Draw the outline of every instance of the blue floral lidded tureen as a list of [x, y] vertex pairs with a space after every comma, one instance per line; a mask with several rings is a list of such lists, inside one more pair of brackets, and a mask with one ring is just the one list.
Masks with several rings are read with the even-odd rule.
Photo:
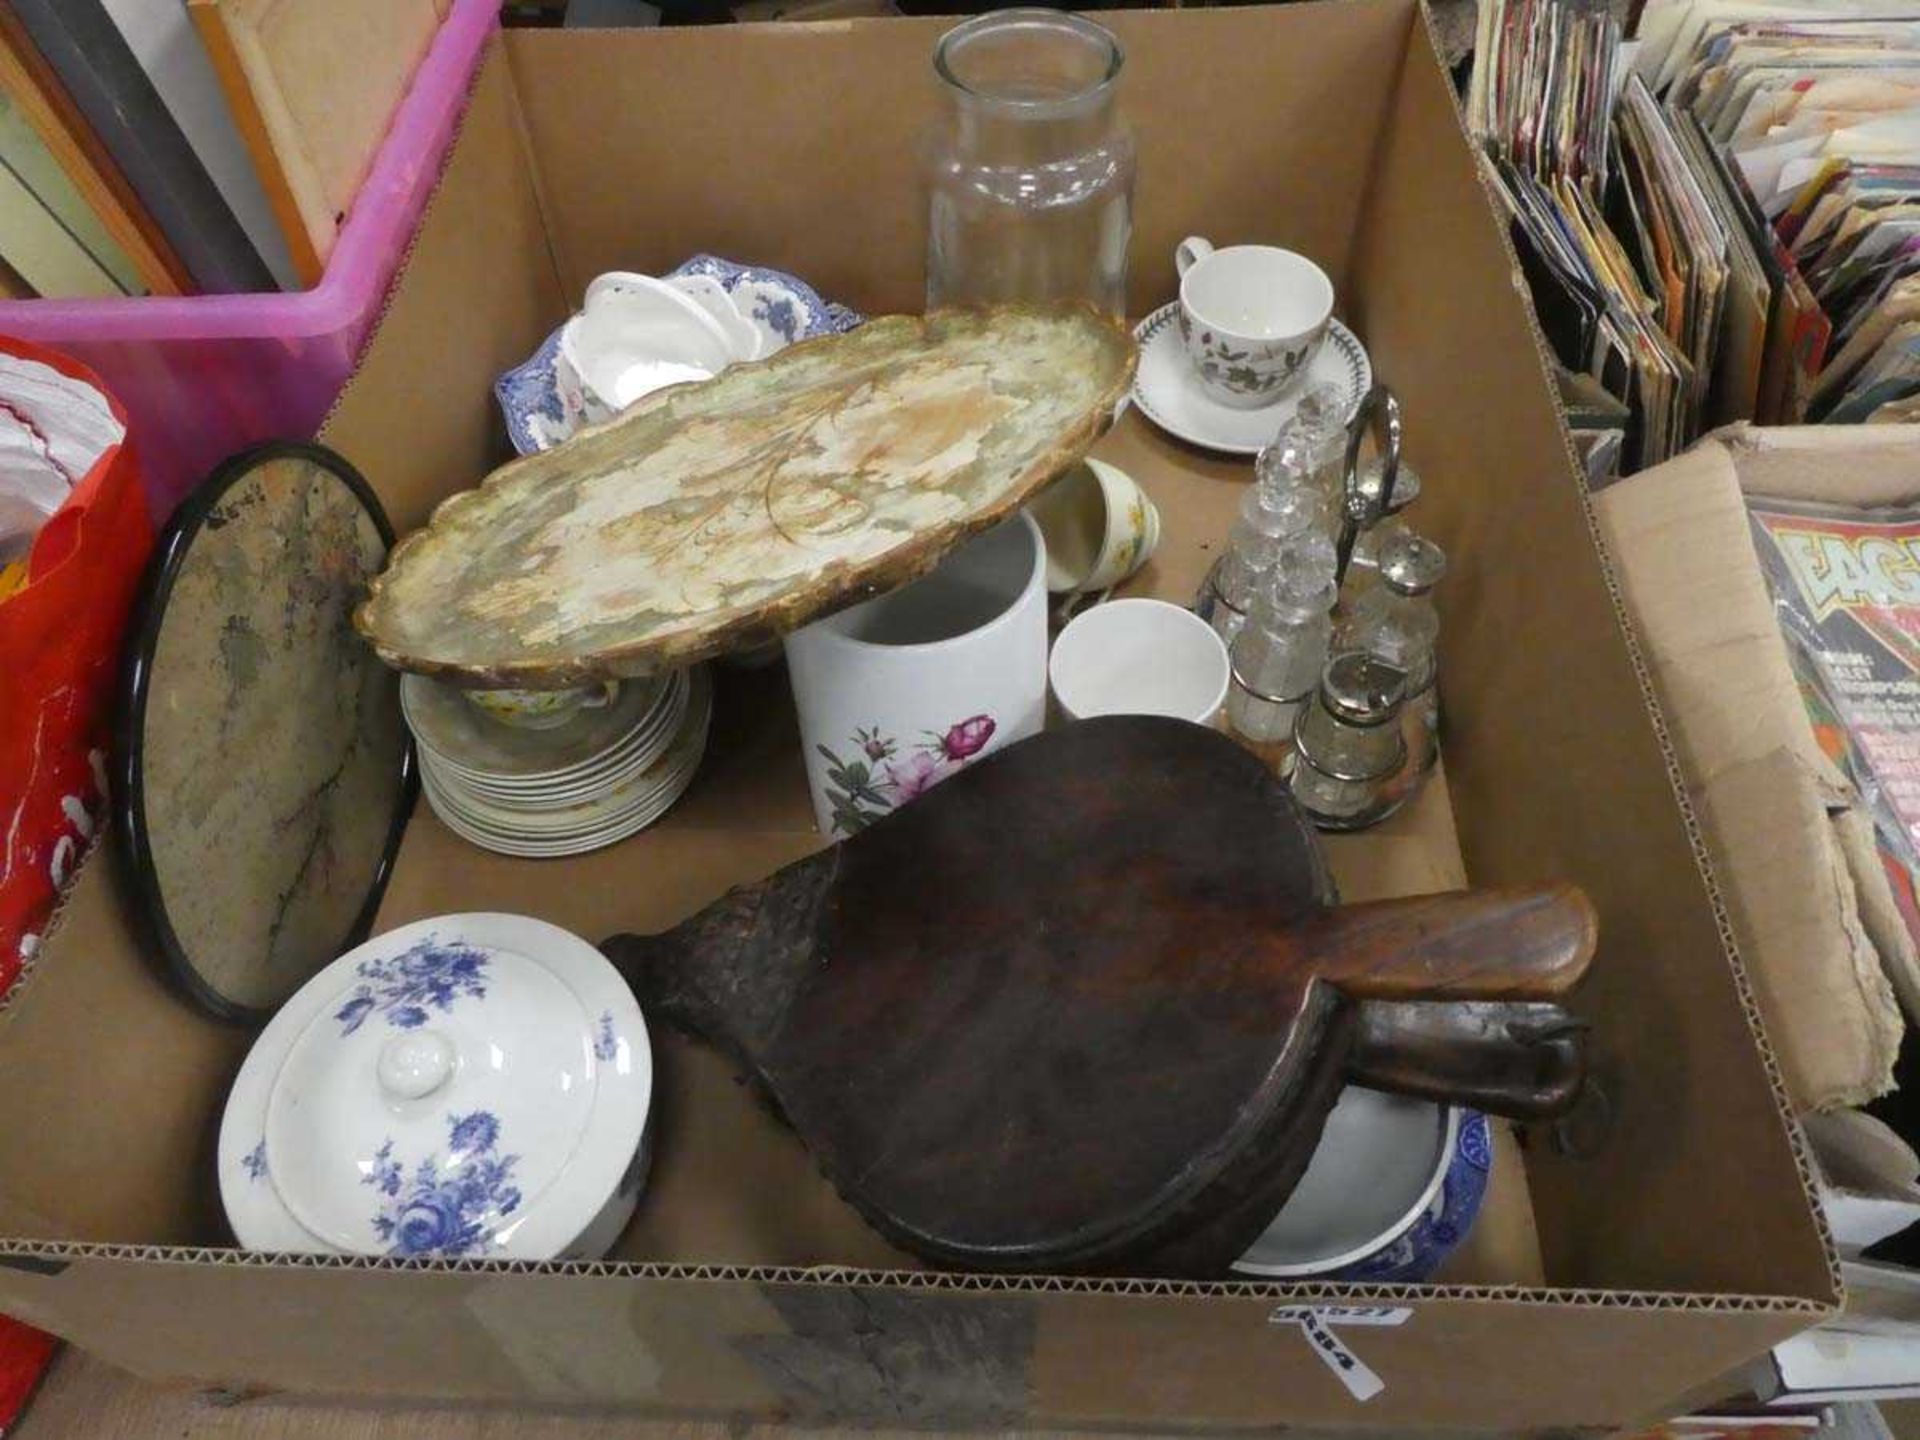
[[219, 1141], [220, 1192], [236, 1237], [248, 1249], [417, 1258], [594, 1258], [609, 1249], [635, 1208], [651, 1094], [651, 1055], [641, 1013], [625, 982], [597, 950], [562, 929], [528, 917], [480, 912], [420, 921], [375, 938], [327, 967], [290, 999], [254, 1044], [230, 1094]]

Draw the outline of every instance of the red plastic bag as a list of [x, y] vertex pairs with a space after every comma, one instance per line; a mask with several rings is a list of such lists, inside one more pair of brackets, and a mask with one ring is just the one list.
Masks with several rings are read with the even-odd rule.
[[57, 1343], [54, 1338], [19, 1322], [0, 1316], [0, 1437], [12, 1433], [50, 1362]]
[[[65, 882], [97, 832], [105, 804], [105, 757], [113, 688], [126, 621], [154, 535], [131, 445], [125, 438], [106, 449], [32, 541], [25, 585], [0, 602], [0, 996], [4, 996], [31, 952]], [[123, 428], [126, 414], [93, 373], [63, 356], [20, 341], [0, 338], [0, 352], [38, 362], [102, 391]]]

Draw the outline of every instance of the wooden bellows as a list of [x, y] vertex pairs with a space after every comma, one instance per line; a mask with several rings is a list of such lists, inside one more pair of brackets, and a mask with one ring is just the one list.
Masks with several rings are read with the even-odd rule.
[[[1432, 896], [1338, 909], [1312, 834], [1280, 782], [1225, 736], [1181, 722], [1131, 716], [1082, 722], [1005, 749], [849, 840], [730, 895], [668, 934], [607, 942], [651, 1013], [720, 1045], [767, 1088], [844, 1196], [893, 1242], [943, 1264], [990, 1269], [1219, 1274], [1271, 1220], [1305, 1168], [1335, 1096], [1354, 1070], [1421, 1093], [1451, 1093], [1522, 1114], [1568, 1103], [1578, 1084], [1578, 1032], [1550, 1002], [1579, 981], [1596, 943], [1592, 909], [1572, 887]], [[1520, 1001], [1533, 1030], [1503, 1023], [1498, 1005], [1462, 1009], [1411, 1001]]]

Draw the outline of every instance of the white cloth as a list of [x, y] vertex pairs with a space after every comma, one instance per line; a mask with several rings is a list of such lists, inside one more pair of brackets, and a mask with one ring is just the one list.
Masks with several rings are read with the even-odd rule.
[[105, 452], [125, 435], [102, 392], [37, 361], [0, 354], [0, 550], [9, 550], [38, 529]]

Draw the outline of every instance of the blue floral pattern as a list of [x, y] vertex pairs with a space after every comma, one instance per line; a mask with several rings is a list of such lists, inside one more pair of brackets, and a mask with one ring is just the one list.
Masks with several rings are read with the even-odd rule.
[[1490, 1127], [1484, 1115], [1473, 1112], [1464, 1112], [1456, 1148], [1458, 1157], [1483, 1175], [1490, 1171], [1492, 1157]]
[[241, 1164], [250, 1180], [257, 1182], [267, 1177], [268, 1171], [265, 1141], [263, 1137], [242, 1159]]
[[354, 1034], [372, 1014], [383, 1014], [391, 1026], [412, 1030], [426, 1023], [432, 1010], [447, 1011], [462, 997], [484, 998], [487, 955], [483, 949], [460, 943], [443, 944], [430, 935], [398, 955], [361, 961], [356, 967], [359, 982], [352, 997], [334, 1015], [342, 1024], [342, 1036]]
[[614, 1060], [618, 1052], [618, 1041], [614, 1031], [613, 1022], [610, 1012], [604, 1012], [598, 1022], [593, 1045], [593, 1054], [599, 1061], [610, 1062]]
[[[864, 323], [864, 316], [846, 306], [825, 300], [798, 278], [774, 269], [742, 265], [715, 256], [696, 255], [663, 278], [697, 275], [713, 279], [730, 294], [745, 291], [744, 310], [765, 336], [764, 356], [800, 339], [847, 332]], [[554, 371], [561, 332], [556, 328], [529, 359], [498, 377], [493, 388], [516, 452], [526, 455], [552, 448], [567, 439], [582, 422], [580, 414], [570, 413]]]
[[409, 1172], [393, 1154], [393, 1142], [389, 1138], [375, 1154], [362, 1183], [376, 1189], [383, 1199], [372, 1225], [393, 1256], [482, 1254], [489, 1247], [498, 1221], [518, 1209], [522, 1198], [512, 1173], [519, 1156], [499, 1153], [500, 1125], [494, 1114], [483, 1110], [449, 1117], [449, 1151], [444, 1161], [436, 1154], [426, 1156]]
[[570, 426], [555, 377], [555, 363], [559, 352], [560, 330], [556, 328], [525, 363], [503, 373], [495, 382], [495, 396], [507, 420], [513, 442], [519, 453], [531, 453], [559, 442], [557, 437]]
[[798, 319], [793, 301], [788, 299], [774, 299], [763, 296], [752, 312], [752, 318], [774, 331], [790, 344], [797, 338]]
[[[816, 291], [791, 274], [767, 267], [744, 265], [715, 256], [700, 253], [682, 264], [666, 276], [703, 275], [715, 280], [730, 294], [744, 287], [760, 300], [752, 313], [754, 319], [764, 321], [789, 341], [849, 330], [863, 323], [862, 316], [846, 307], [824, 301]], [[757, 313], [763, 304], [771, 310], [782, 310], [794, 316], [793, 332], [785, 333], [775, 318]]]

